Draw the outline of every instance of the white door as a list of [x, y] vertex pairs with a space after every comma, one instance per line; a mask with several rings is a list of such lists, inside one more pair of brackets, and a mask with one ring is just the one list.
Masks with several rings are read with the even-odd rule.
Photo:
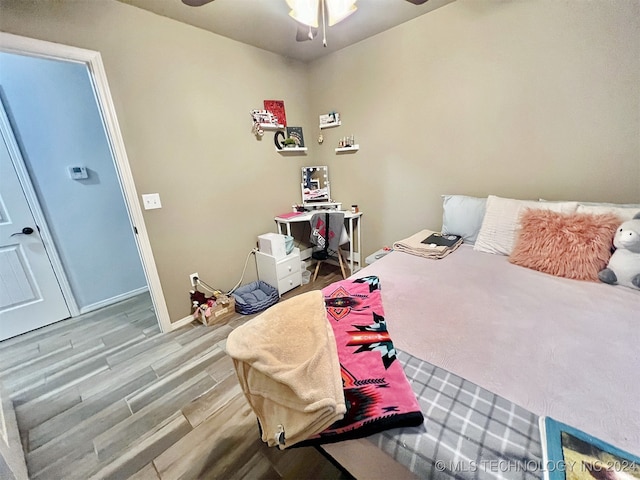
[[70, 317], [70, 314], [47, 254], [12, 161], [11, 155], [21, 155], [12, 132], [0, 127], [1, 138], [0, 145], [0, 341]]

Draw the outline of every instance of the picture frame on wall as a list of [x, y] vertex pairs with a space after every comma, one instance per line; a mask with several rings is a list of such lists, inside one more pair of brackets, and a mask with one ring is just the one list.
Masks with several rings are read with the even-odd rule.
[[298, 141], [297, 144], [298, 147], [303, 147], [305, 146], [304, 142], [303, 131], [302, 127], [298, 126], [287, 126], [286, 129], [286, 137], [288, 138], [293, 137]]
[[333, 111], [319, 116], [319, 125], [321, 129], [324, 128], [332, 127], [341, 125], [340, 116], [338, 112]]
[[272, 114], [277, 118], [277, 122], [280, 128], [286, 127], [287, 123], [285, 109], [283, 100], [263, 100], [264, 109], [268, 111]]
[[255, 125], [258, 125], [263, 128], [283, 128], [279, 124], [276, 117], [272, 113], [267, 110], [256, 110], [251, 111], [252, 118]]

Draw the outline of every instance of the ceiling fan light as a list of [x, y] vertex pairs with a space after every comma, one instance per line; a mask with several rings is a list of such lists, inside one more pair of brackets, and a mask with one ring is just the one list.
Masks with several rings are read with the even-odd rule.
[[285, 0], [291, 9], [289, 13], [290, 16], [297, 21], [307, 26], [317, 28], [318, 26], [318, 16], [319, 0]]
[[327, 25], [332, 26], [340, 22], [349, 16], [357, 10], [357, 7], [355, 6], [356, 0], [325, 0], [328, 12], [329, 21]]

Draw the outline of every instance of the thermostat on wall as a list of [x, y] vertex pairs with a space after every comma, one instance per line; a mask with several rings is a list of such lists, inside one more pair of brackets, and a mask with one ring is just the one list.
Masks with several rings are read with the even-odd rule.
[[70, 178], [76, 180], [87, 179], [88, 177], [88, 173], [86, 167], [76, 166], [71, 166], [69, 167], [68, 167]]

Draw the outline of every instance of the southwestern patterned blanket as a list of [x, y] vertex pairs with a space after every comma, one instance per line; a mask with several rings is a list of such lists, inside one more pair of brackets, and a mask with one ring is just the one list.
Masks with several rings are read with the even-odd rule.
[[372, 276], [336, 282], [323, 289], [327, 318], [333, 329], [337, 346], [347, 411], [344, 417], [319, 434], [300, 444], [304, 445], [334, 442], [367, 436], [387, 429], [422, 425], [424, 419], [414, 392], [406, 377], [386, 325], [378, 277]]

